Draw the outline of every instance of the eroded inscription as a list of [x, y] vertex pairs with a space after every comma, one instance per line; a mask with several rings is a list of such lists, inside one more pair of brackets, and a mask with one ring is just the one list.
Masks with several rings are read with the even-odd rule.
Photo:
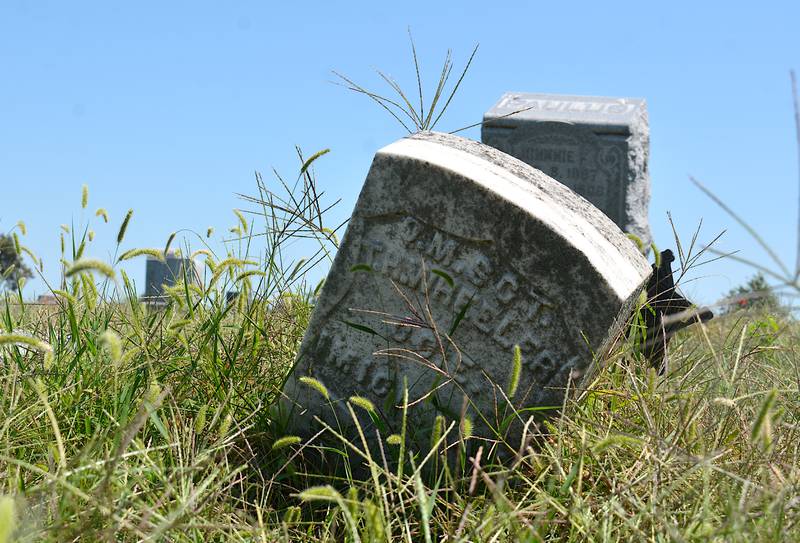
[[[361, 243], [360, 260], [373, 270], [363, 287], [353, 287], [360, 292], [380, 292], [382, 309], [379, 316], [372, 312], [361, 313], [353, 304], [364, 303], [362, 295], [346, 302], [359, 323], [376, 331], [376, 336], [369, 336], [340, 321], [330, 321], [321, 332], [317, 352], [325, 354], [319, 369], [353, 376], [358, 389], [380, 399], [402, 388], [402, 376], [407, 375], [418, 396], [427, 392], [439, 380], [452, 377], [461, 389], [473, 398], [483, 397], [491, 382], [504, 383], [510, 370], [513, 345], [520, 344], [525, 360], [524, 382], [538, 391], [563, 377], [563, 373], [578, 363], [578, 356], [553, 351], [552, 345], [569, 344], [564, 318], [554, 303], [535, 289], [530, 279], [500, 263], [493, 255], [493, 241], [461, 238], [425, 224], [410, 216], [398, 220], [369, 222]], [[429, 303], [434, 323], [411, 319], [413, 313], [407, 303], [416, 304], [416, 315], [424, 315]], [[448, 343], [446, 337], [459, 313], [467, 309], [453, 337], [459, 348]], [[453, 285], [432, 270], [443, 271], [453, 279]], [[390, 281], [403, 291], [403, 297], [391, 287]], [[506, 359], [498, 360], [498, 353], [507, 353]], [[428, 371], [433, 365], [441, 371]]]
[[626, 168], [624, 142], [610, 142], [604, 141], [584, 129], [564, 124], [549, 123], [542, 127], [521, 131], [512, 138], [498, 141], [495, 146], [544, 172], [583, 196], [615, 221], [619, 221], [624, 216], [625, 204], [622, 188], [627, 181], [625, 177]]

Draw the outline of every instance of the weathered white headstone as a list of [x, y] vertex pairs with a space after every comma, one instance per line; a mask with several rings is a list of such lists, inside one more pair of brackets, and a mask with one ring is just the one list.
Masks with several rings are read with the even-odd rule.
[[650, 185], [648, 167], [649, 133], [646, 103], [643, 99], [571, 96], [527, 93], [507, 93], [483, 116], [482, 141], [535, 167], [579, 193], [610, 217], [622, 230], [636, 235], [648, 246], [651, 240], [648, 216]]
[[[513, 404], [520, 407], [561, 405], [569, 379], [578, 384], [593, 361], [593, 352], [602, 353], [624, 322], [652, 269], [630, 240], [609, 219], [587, 201], [534, 168], [491, 147], [451, 135], [422, 133], [400, 140], [380, 150], [375, 157], [332, 268], [320, 296], [295, 365], [284, 387], [289, 432], [308, 436], [319, 429], [315, 415], [337, 429], [352, 423], [345, 401], [354, 394], [373, 401], [383, 425], [383, 436], [400, 431], [404, 378], [410, 392], [409, 429], [417, 432], [417, 443], [425, 443], [437, 413], [457, 422], [464, 412], [474, 422], [475, 434], [488, 436], [487, 426], [499, 426], [505, 392], [511, 376], [514, 344], [521, 347], [524, 364]], [[330, 393], [330, 403], [317, 391], [298, 380], [305, 375], [320, 380]], [[375, 440], [375, 429], [365, 417], [367, 439]]]

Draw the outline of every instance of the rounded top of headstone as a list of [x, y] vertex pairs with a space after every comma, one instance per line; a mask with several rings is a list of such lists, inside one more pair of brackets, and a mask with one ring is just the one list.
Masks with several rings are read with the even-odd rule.
[[455, 135], [433, 132], [420, 132], [395, 142], [378, 151], [378, 155], [390, 155], [424, 161], [443, 169], [465, 176], [483, 184], [499, 196], [528, 211], [585, 254], [595, 268], [608, 280], [609, 284], [623, 300], [630, 295], [631, 285], [637, 285], [650, 274], [650, 265], [634, 244], [613, 221], [588, 201], [562, 184], [529, 165], [492, 147]]

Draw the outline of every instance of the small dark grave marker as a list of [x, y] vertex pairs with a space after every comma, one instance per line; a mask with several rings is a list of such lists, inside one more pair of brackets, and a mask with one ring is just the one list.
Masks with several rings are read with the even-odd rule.
[[696, 322], [704, 322], [713, 318], [713, 313], [707, 308], [698, 308], [691, 302], [676, 291], [671, 263], [676, 259], [671, 250], [661, 251], [660, 266], [652, 265], [653, 272], [648, 283], [647, 290], [648, 304], [642, 308], [640, 313], [646, 328], [646, 336], [643, 351], [649, 362], [663, 374], [666, 368], [665, 349], [672, 336], [680, 330]]

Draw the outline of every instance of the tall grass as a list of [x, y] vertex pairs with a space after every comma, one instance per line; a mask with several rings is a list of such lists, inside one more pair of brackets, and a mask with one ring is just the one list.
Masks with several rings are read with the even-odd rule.
[[419, 131], [433, 130], [441, 119], [458, 90], [466, 75], [478, 50], [478, 44], [474, 47], [470, 56], [456, 81], [448, 93], [446, 89], [451, 77], [454, 65], [451, 50], [447, 51], [436, 86], [426, 102], [420, 66], [413, 37], [409, 28], [409, 38], [416, 77], [417, 97], [408, 95], [396, 80], [382, 71], [376, 69], [377, 74], [389, 86], [396, 96], [392, 98], [367, 89], [339, 72], [333, 72], [346, 88], [370, 98], [395, 119], [409, 134]]
[[[158, 248], [124, 247], [126, 228], [136, 217], [131, 209], [119, 224], [113, 262], [93, 259], [94, 222], [110, 222], [105, 209], [61, 232], [62, 278], [52, 289], [58, 304], [47, 307], [24, 301], [21, 287], [5, 293], [0, 308], [0, 542], [21, 541], [776, 541], [799, 540], [800, 329], [786, 316], [743, 310], [681, 332], [669, 345], [669, 373], [661, 378], [636, 351], [636, 333], [621, 337], [589, 381], [567, 396], [558, 415], [538, 424], [526, 423], [525, 441], [500, 443], [473, 436], [471, 419], [439, 417], [425, 448], [410, 440], [405, 418], [400, 433], [389, 435], [376, 455], [358, 422], [374, 415], [374, 406], [356, 394], [346, 405], [358, 435], [343, 436], [335, 426], [306, 441], [284, 433], [276, 409], [282, 382], [292, 365], [321, 284], [308, 283], [309, 272], [331, 260], [342, 225], [327, 227], [325, 195], [319, 191], [313, 170], [327, 150], [306, 157], [298, 149], [299, 173], [293, 181], [256, 179], [257, 195], [244, 197], [245, 209], [235, 211], [221, 254], [207, 243], [214, 229], [180, 239], [171, 233]], [[178, 245], [204, 271], [200, 284], [185, 277], [167, 289], [168, 304], [156, 307], [144, 303], [119, 263], [141, 257], [160, 257]], [[452, 67], [449, 57], [426, 114], [419, 76], [419, 110], [390, 82], [416, 129], [431, 128], [440, 114], [433, 111]], [[511, 380], [496, 387], [510, 398], [516, 396], [522, 353], [508, 352]], [[321, 456], [344, 458], [359, 469], [334, 475], [311, 462]], [[306, 377], [300, 380], [327, 400], [325, 384]], [[88, 187], [81, 190], [81, 210], [88, 207]], [[19, 251], [41, 264], [18, 238]], [[515, 454], [496, 455], [501, 446]]]
[[[407, 443], [406, 430], [388, 437], [380, 456], [373, 455], [362, 436], [352, 440], [329, 427], [325, 454], [346, 456], [366, 468], [362, 477], [314, 472], [304, 458], [323, 441], [303, 441], [280, 433], [273, 411], [283, 379], [292, 364], [319, 286], [304, 282], [304, 274], [330, 257], [337, 243], [336, 230], [324, 225], [325, 209], [313, 175], [313, 165], [299, 153], [301, 172], [292, 184], [277, 179], [270, 187], [258, 175], [256, 196], [246, 198], [248, 207], [237, 214], [223, 255], [204, 246], [193, 252], [187, 240], [181, 250], [204, 264], [203, 284], [186, 281], [168, 289], [169, 304], [152, 308], [138, 300], [133, 282], [113, 263], [91, 264], [91, 241], [74, 233], [91, 229], [91, 223], [70, 230], [72, 253], [65, 251], [65, 275], [54, 307], [21, 302], [21, 293], [7, 292], [1, 310], [0, 356], [0, 537], [14, 523], [13, 539], [23, 541], [467, 541], [792, 540], [798, 538], [798, 425], [800, 418], [800, 329], [768, 314], [740, 312], [681, 333], [670, 345], [670, 373], [662, 379], [635, 353], [632, 341], [623, 337], [592, 380], [567, 399], [559, 416], [530, 429], [528, 442], [506, 444], [519, 453], [503, 464], [490, 454], [491, 444], [472, 435], [471, 422], [440, 419], [426, 451]], [[371, 407], [354, 396], [348, 411], [355, 421]], [[293, 258], [292, 243], [310, 242], [308, 259]], [[449, 451], [469, 442], [455, 464]], [[501, 385], [513, 397], [515, 380]], [[230, 289], [241, 293], [233, 301], [225, 296]], [[307, 382], [324, 395], [324, 384]], [[510, 365], [520, 355], [509, 352]]]

